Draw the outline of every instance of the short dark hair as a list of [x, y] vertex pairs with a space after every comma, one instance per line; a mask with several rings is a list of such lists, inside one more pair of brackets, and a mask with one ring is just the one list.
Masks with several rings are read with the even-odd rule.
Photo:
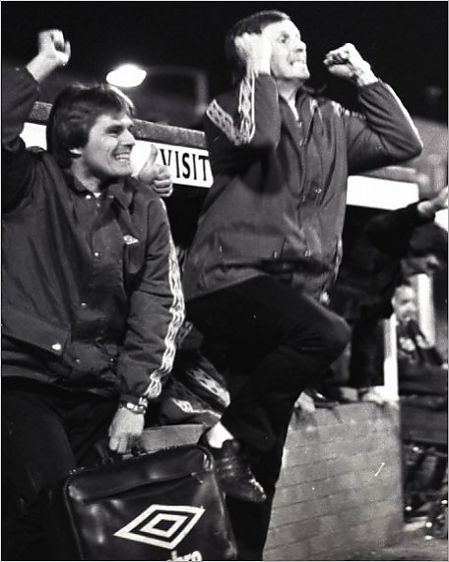
[[265, 27], [273, 23], [291, 19], [288, 15], [283, 12], [276, 10], [265, 10], [251, 15], [240, 20], [233, 25], [226, 35], [225, 42], [225, 52], [230, 68], [234, 82], [238, 81], [245, 75], [246, 69], [245, 64], [238, 55], [235, 45], [235, 39], [245, 33], [261, 33]]
[[92, 86], [73, 85], [66, 88], [58, 95], [52, 107], [48, 120], [46, 133], [48, 150], [54, 157], [59, 165], [63, 168], [69, 167], [72, 161], [71, 149], [83, 147], [87, 144], [90, 131], [99, 116], [103, 114], [119, 114], [124, 112], [131, 116], [134, 112], [134, 103], [122, 92], [113, 86], [106, 84], [100, 84]]

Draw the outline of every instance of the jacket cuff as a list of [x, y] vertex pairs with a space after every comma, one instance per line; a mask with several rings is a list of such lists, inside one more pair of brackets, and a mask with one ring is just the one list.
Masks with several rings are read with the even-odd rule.
[[364, 92], [363, 91], [372, 89], [376, 89], [380, 86], [382, 87], [380, 88], [385, 88], [386, 84], [380, 79], [378, 77], [377, 80], [368, 84], [362, 85], [357, 85], [358, 91]]
[[22, 82], [26, 83], [28, 82], [31, 87], [38, 90], [41, 88], [39, 83], [27, 68], [26, 66], [19, 66], [13, 67], [11, 66], [6, 72], [8, 73], [8, 77], [14, 75], [18, 77]]

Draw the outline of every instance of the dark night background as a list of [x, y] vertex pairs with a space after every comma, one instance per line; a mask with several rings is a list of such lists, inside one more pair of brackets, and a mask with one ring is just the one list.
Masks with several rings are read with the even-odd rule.
[[447, 123], [447, 2], [121, 2], [19, 2], [3, 1], [2, 6], [2, 52], [4, 58], [24, 63], [36, 53], [36, 32], [53, 27], [62, 29], [72, 45], [70, 71], [101, 80], [112, 67], [124, 61], [150, 65], [189, 65], [204, 70], [208, 78], [211, 97], [229, 86], [229, 78], [223, 53], [224, 33], [237, 19], [261, 9], [278, 9], [288, 13], [299, 28], [308, 47], [313, 87], [328, 83], [330, 94], [338, 98], [346, 93], [339, 80], [329, 79], [321, 63], [326, 51], [351, 41], [371, 64], [376, 74], [392, 85], [411, 113]]

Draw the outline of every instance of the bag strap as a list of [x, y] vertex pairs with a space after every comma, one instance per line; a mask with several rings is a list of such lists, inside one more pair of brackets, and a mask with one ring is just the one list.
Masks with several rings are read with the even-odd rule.
[[141, 456], [148, 453], [145, 449], [140, 443], [136, 443], [131, 449], [130, 453], [118, 453], [109, 449], [108, 444], [108, 438], [102, 438], [95, 443], [94, 448], [98, 456], [100, 465], [105, 465], [121, 461], [128, 458]]

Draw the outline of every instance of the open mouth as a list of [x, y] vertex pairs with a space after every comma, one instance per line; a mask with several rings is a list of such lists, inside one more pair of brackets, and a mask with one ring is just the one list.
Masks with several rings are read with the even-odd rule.
[[130, 153], [119, 153], [114, 155], [114, 159], [120, 162], [129, 163], [130, 161]]

